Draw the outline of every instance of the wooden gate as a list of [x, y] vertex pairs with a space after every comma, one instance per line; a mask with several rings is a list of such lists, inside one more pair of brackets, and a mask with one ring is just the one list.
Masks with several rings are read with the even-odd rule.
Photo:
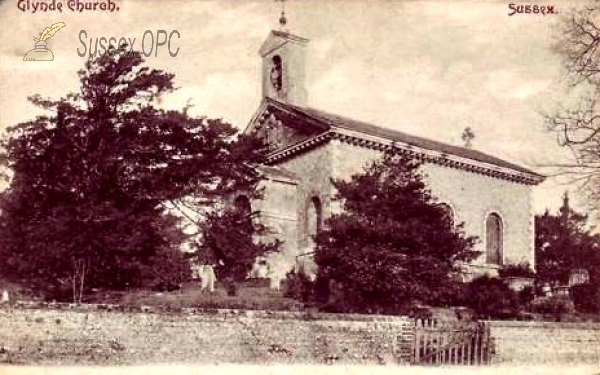
[[490, 365], [494, 354], [494, 344], [490, 334], [490, 327], [484, 322], [441, 322], [429, 319], [417, 319], [415, 323], [415, 335], [411, 363], [416, 364], [439, 365]]

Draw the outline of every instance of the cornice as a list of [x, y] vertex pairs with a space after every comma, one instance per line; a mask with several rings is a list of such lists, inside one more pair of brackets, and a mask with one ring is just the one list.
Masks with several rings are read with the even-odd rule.
[[270, 165], [296, 155], [306, 150], [312, 149], [329, 141], [334, 133], [328, 131], [315, 136], [295, 144], [273, 152], [268, 155], [267, 162]]
[[303, 152], [328, 142], [332, 139], [356, 146], [381, 151], [388, 151], [395, 150], [400, 153], [411, 155], [423, 162], [466, 171], [491, 177], [527, 185], [536, 185], [544, 181], [545, 177], [540, 175], [522, 172], [467, 158], [418, 147], [409, 144], [405, 144], [387, 139], [338, 128], [332, 128], [331, 130], [320, 134], [304, 141], [273, 152], [268, 156], [267, 164], [275, 164]]

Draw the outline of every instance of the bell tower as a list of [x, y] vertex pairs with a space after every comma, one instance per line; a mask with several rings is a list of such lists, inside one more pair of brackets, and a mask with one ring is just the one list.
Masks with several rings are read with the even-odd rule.
[[306, 105], [307, 95], [305, 86], [306, 74], [305, 67], [306, 47], [309, 41], [308, 39], [294, 35], [283, 29], [286, 23], [285, 13], [283, 11], [279, 22], [280, 26], [280, 30], [272, 30], [260, 49], [259, 53], [262, 59], [262, 93], [263, 97], [268, 97], [292, 104], [302, 105]]

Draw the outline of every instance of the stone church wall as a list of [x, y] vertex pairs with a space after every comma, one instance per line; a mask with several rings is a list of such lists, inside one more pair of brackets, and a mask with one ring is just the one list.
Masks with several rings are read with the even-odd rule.
[[268, 227], [269, 233], [263, 236], [262, 240], [267, 242], [276, 238], [283, 242], [280, 252], [269, 257], [269, 261], [271, 273], [270, 277], [274, 278], [276, 283], [278, 279], [283, 278], [295, 261], [297, 253], [297, 204], [296, 200], [297, 192], [297, 184], [288, 180], [274, 178], [265, 181], [262, 186], [264, 189], [264, 199], [252, 201], [252, 209], [259, 212], [261, 222]]
[[483, 253], [473, 264], [485, 265], [486, 218], [491, 213], [495, 212], [502, 218], [503, 234], [503, 257], [504, 263], [518, 263], [526, 261], [533, 265], [534, 261], [533, 244], [533, 217], [530, 196], [530, 190], [528, 186], [508, 181], [437, 165], [429, 164], [423, 167], [433, 192], [440, 200], [450, 204], [455, 214], [455, 222], [465, 222], [465, 230], [468, 234], [477, 236], [480, 240], [477, 248]]
[[[278, 166], [296, 174], [297, 184], [272, 181], [267, 185], [266, 200], [259, 203], [266, 223], [277, 229], [278, 237], [284, 240], [284, 251], [273, 259], [276, 268], [290, 270], [296, 262], [296, 256], [310, 250], [310, 238], [307, 215], [312, 198], [317, 197], [322, 205], [322, 220], [341, 209], [331, 199], [335, 192], [330, 179], [348, 179], [354, 174], [362, 172], [367, 165], [382, 156], [378, 151], [333, 140], [329, 143], [278, 164]], [[486, 264], [485, 254], [486, 218], [491, 213], [496, 213], [502, 218], [503, 236], [503, 263], [518, 263], [526, 261], [534, 266], [533, 241], [533, 216], [531, 206], [529, 186], [434, 164], [425, 164], [422, 168], [434, 196], [452, 208], [456, 223], [464, 222], [467, 234], [479, 237], [479, 241], [475, 248], [483, 254], [473, 262], [473, 273], [489, 272], [494, 273], [498, 266]]]
[[[501, 216], [503, 223], [503, 254], [505, 263], [518, 263], [527, 260], [533, 267], [533, 217], [530, 199], [530, 188], [525, 185], [434, 164], [425, 164], [422, 168], [434, 196], [451, 206], [455, 216], [455, 222], [465, 222], [465, 231], [480, 238], [477, 248], [483, 254], [473, 263], [493, 272], [494, 266], [485, 265], [485, 222], [488, 214], [494, 212]], [[367, 165], [382, 156], [379, 151], [332, 140], [333, 178], [347, 179], [354, 174], [362, 172]]]
[[293, 182], [275, 179], [267, 180], [264, 184], [264, 200], [253, 201], [253, 209], [260, 212], [261, 221], [275, 231], [272, 236], [284, 241], [281, 252], [270, 257], [269, 266], [274, 275], [269, 278], [281, 278], [296, 265], [302, 265], [310, 268], [314, 273], [314, 264], [310, 255], [302, 256], [306, 252], [312, 251], [310, 245], [307, 213], [314, 197], [321, 203], [321, 209], [324, 217], [328, 215], [331, 187], [329, 177], [331, 173], [331, 146], [324, 145], [299, 156], [275, 165], [297, 175], [297, 180]]
[[298, 223], [297, 222], [298, 244], [299, 249], [303, 249], [309, 245], [308, 234], [308, 223], [307, 212], [312, 198], [317, 197], [322, 204], [323, 217], [329, 216], [330, 208], [329, 203], [333, 188], [330, 182], [330, 176], [332, 176], [332, 148], [330, 144], [327, 144], [300, 155], [276, 165], [294, 173], [298, 176], [298, 181], [296, 202]]

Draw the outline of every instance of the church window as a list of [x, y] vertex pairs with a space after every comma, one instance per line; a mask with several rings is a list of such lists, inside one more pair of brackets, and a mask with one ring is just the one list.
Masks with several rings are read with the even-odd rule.
[[248, 197], [244, 195], [241, 195], [236, 198], [234, 202], [234, 206], [237, 212], [241, 214], [247, 224], [251, 224], [251, 216], [252, 210], [250, 201]]
[[501, 217], [496, 213], [490, 213], [486, 220], [486, 263], [491, 264], [502, 265], [503, 237], [503, 225]]

